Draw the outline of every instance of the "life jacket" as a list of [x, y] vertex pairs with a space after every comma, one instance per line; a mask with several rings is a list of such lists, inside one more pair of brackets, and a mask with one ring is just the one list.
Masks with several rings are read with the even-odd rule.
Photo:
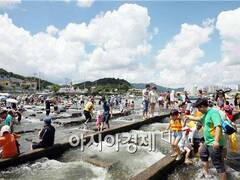
[[182, 124], [180, 119], [174, 120], [171, 119], [170, 122], [170, 127], [171, 131], [181, 131], [182, 129]]

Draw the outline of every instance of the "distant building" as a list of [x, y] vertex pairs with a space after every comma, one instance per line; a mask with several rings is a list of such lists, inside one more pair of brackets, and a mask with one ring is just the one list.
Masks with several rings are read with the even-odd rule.
[[25, 80], [21, 82], [20, 85], [21, 89], [33, 90], [37, 90], [37, 83], [38, 82], [34, 81]]
[[142, 89], [138, 89], [132, 88], [134, 89], [130, 89], [129, 88], [128, 93], [132, 94], [141, 95], [142, 91]]
[[194, 96], [198, 94], [198, 86], [196, 85], [192, 86], [186, 86], [184, 89], [184, 91], [186, 91], [192, 96]]
[[83, 94], [88, 93], [88, 89], [84, 88], [86, 89], [80, 89], [78, 88], [74, 89], [74, 87], [61, 87], [58, 92], [61, 93], [78, 93]]
[[212, 86], [208, 86], [208, 93], [215, 93], [216, 91], [217, 89], [218, 91], [219, 87], [215, 85], [210, 85]]
[[0, 86], [5, 89], [10, 89], [11, 87], [11, 83], [8, 77], [4, 76], [0, 76]]
[[0, 76], [0, 86], [4, 87], [3, 88], [3, 89], [10, 90], [36, 90], [37, 88], [37, 82], [32, 80], [24, 80], [11, 77], [4, 76]]
[[240, 91], [240, 84], [237, 85], [237, 90]]

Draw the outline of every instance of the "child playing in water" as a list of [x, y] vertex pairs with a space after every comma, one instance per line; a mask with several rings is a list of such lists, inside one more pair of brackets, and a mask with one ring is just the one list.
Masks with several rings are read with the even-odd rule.
[[171, 145], [173, 153], [174, 152], [171, 156], [173, 157], [177, 156], [176, 160], [180, 160], [181, 159], [180, 150], [178, 146], [178, 144], [182, 137], [182, 123], [180, 118], [179, 111], [177, 109], [173, 109], [170, 113], [170, 120], [169, 127], [166, 129], [170, 129], [172, 138]]
[[183, 128], [183, 135], [178, 145], [179, 145], [181, 151], [184, 152], [186, 151], [185, 157], [185, 161], [184, 163], [188, 165], [188, 164], [192, 164], [193, 163], [191, 159], [190, 160], [190, 155], [193, 148], [192, 147], [192, 142], [189, 138], [190, 128], [186, 126], [186, 127]]
[[102, 131], [103, 127], [103, 113], [100, 112], [102, 111], [98, 111], [97, 114], [96, 121], [96, 125], [98, 129], [98, 131]]

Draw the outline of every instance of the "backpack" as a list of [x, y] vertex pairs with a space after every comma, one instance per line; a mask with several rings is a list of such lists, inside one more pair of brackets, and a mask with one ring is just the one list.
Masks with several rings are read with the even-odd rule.
[[222, 120], [222, 127], [223, 131], [225, 134], [230, 135], [234, 133], [235, 131], [236, 133], [236, 130], [228, 120]]

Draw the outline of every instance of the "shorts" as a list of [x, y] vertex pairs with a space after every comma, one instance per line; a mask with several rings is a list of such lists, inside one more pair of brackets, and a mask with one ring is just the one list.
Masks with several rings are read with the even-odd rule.
[[200, 146], [201, 140], [201, 138], [193, 138], [193, 145], [194, 153], [197, 153]]
[[182, 131], [173, 131], [172, 133], [171, 131], [172, 138], [176, 138], [174, 139], [178, 138], [181, 139], [182, 137]]
[[149, 102], [148, 100], [144, 100], [143, 103], [143, 112], [146, 113], [148, 112]]
[[88, 121], [91, 121], [92, 117], [89, 111], [85, 111], [84, 109], [84, 115], [86, 120], [86, 124]]
[[218, 173], [223, 173], [225, 172], [225, 168], [223, 156], [223, 148], [224, 147], [220, 146], [221, 147], [215, 150], [212, 146], [207, 146], [209, 145], [204, 144], [201, 150], [200, 155], [201, 160], [204, 162], [208, 161], [209, 155], [211, 158], [212, 163], [216, 169]]

